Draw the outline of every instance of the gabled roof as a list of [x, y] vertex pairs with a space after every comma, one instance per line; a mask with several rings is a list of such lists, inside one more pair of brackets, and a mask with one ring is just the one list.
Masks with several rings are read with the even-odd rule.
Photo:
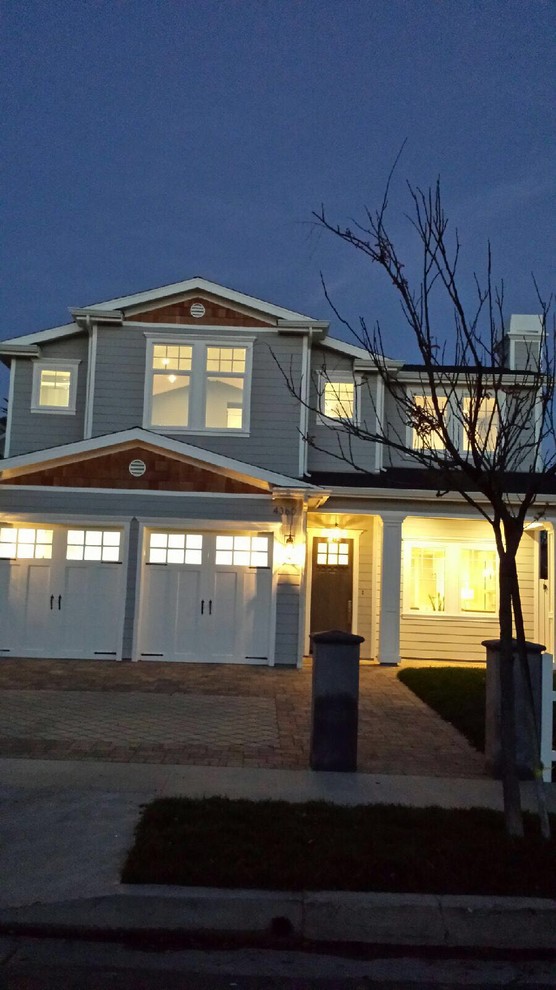
[[82, 329], [74, 323], [64, 325], [0, 341], [0, 354], [18, 354], [11, 349], [14, 348], [23, 348], [27, 346], [37, 345], [42, 342], [49, 341], [68, 336], [82, 332]]
[[193, 291], [204, 292], [222, 299], [231, 302], [265, 313], [277, 319], [287, 321], [316, 322], [312, 317], [275, 305], [271, 303], [226, 287], [208, 280], [201, 277], [195, 277], [183, 281], [155, 288], [150, 290], [116, 298], [90, 305], [85, 309], [99, 311], [113, 311], [153, 302]]
[[250, 479], [268, 490], [273, 488], [318, 491], [313, 484], [258, 467], [190, 444], [181, 442], [141, 428], [134, 428], [128, 430], [19, 455], [0, 460], [0, 477], [6, 480], [22, 471], [36, 470], [39, 465], [46, 467], [51, 466], [82, 457], [90, 457], [114, 449], [138, 444], [164, 451], [169, 454], [181, 456], [193, 463], [219, 470], [239, 479]]

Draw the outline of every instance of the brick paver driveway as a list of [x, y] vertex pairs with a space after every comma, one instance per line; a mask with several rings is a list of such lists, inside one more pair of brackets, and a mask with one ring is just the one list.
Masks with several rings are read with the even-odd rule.
[[[308, 768], [311, 672], [308, 664], [303, 670], [219, 665], [4, 659], [0, 659], [0, 756], [60, 759], [95, 759], [136, 762], [288, 768]], [[361, 668], [358, 767], [363, 772], [470, 777], [484, 775], [483, 759], [453, 727], [443, 721], [397, 680], [395, 669], [365, 663]]]

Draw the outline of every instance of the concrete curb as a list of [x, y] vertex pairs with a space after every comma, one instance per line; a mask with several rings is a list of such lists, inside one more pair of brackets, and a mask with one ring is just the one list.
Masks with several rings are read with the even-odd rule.
[[293, 893], [251, 890], [121, 885], [113, 895], [48, 904], [36, 904], [0, 911], [0, 930], [13, 932], [33, 928], [60, 932], [78, 929], [107, 937], [116, 932], [220, 933], [295, 936], [315, 942], [365, 943], [374, 945], [423, 946], [556, 950], [556, 900], [548, 899], [330, 891]]

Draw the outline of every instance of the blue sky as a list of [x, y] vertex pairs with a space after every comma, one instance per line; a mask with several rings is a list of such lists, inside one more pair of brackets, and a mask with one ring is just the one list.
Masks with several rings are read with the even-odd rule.
[[69, 308], [199, 275], [317, 317], [330, 317], [319, 279], [322, 270], [339, 309], [351, 318], [381, 319], [389, 354], [415, 358], [396, 301], [380, 275], [340, 243], [311, 225], [311, 212], [323, 201], [332, 217], [345, 222], [379, 203], [389, 168], [403, 141], [407, 141], [392, 196], [392, 223], [402, 256], [415, 259], [410, 229], [401, 216], [408, 205], [403, 180], [427, 186], [441, 176], [447, 212], [460, 231], [467, 272], [482, 268], [487, 237], [493, 244], [496, 274], [505, 277], [507, 312], [534, 312], [537, 308], [530, 273], [549, 291], [554, 281], [554, 39], [556, 6], [543, 0], [454, 0], [192, 0], [188, 2], [101, 0], [4, 0], [2, 62], [4, 187], [2, 266], [2, 338], [67, 322]]

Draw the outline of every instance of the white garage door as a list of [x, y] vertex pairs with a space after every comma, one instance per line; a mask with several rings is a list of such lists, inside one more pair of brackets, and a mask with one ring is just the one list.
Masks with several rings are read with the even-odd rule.
[[0, 526], [0, 654], [6, 656], [73, 658], [121, 657], [121, 649], [124, 595], [124, 568], [122, 564], [122, 530], [92, 527], [72, 528], [45, 525], [41, 526]]
[[269, 535], [224, 534], [152, 531], [147, 533], [141, 597], [141, 620], [139, 632], [139, 655], [141, 659], [258, 663], [268, 663], [270, 652], [270, 621], [272, 588], [271, 539]]

